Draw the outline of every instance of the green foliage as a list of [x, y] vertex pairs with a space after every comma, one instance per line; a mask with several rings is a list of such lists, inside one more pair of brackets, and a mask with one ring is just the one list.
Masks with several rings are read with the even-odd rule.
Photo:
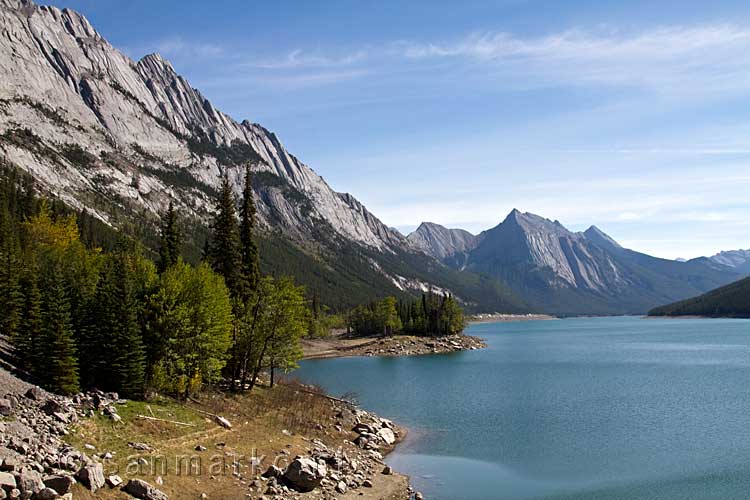
[[159, 253], [160, 257], [159, 266], [159, 273], [163, 272], [176, 263], [181, 257], [181, 236], [173, 203], [170, 201], [167, 212], [164, 214], [161, 229], [161, 239]]
[[77, 356], [70, 313], [70, 305], [62, 275], [62, 264], [58, 261], [48, 266], [43, 275], [42, 286], [42, 342], [39, 346], [41, 352], [34, 358], [39, 360], [39, 364], [34, 371], [49, 389], [64, 394], [72, 394], [79, 391], [78, 365]]
[[77, 144], [73, 143], [62, 144], [61, 153], [71, 164], [84, 168], [90, 168], [95, 164], [96, 160], [95, 156], [87, 152]]
[[219, 144], [199, 129], [195, 129], [192, 136], [184, 137], [191, 152], [201, 157], [208, 156], [214, 157], [220, 165], [227, 166], [235, 166], [259, 163], [261, 159], [256, 151], [248, 144], [237, 139], [233, 140], [231, 145]]
[[239, 228], [240, 250], [240, 271], [242, 275], [243, 283], [243, 296], [247, 297], [251, 292], [257, 289], [260, 276], [260, 263], [255, 233], [256, 223], [256, 210], [253, 191], [251, 171], [249, 165], [246, 169], [242, 203], [240, 209], [240, 224]]
[[1, 200], [0, 210], [0, 296], [2, 300], [0, 304], [0, 329], [12, 337], [18, 334], [21, 316], [23, 297], [20, 286], [19, 279], [21, 272], [21, 259], [20, 242], [8, 209], [7, 201]]
[[271, 371], [272, 381], [276, 369], [288, 371], [297, 367], [297, 361], [303, 356], [299, 340], [307, 331], [309, 313], [304, 295], [304, 289], [296, 285], [290, 277], [280, 278], [265, 277], [260, 280], [259, 285], [253, 296], [239, 308], [235, 330], [236, 334], [235, 345], [238, 362], [235, 368], [234, 377], [239, 380], [243, 389], [248, 382], [251, 389], [255, 384], [259, 374], [265, 367]]
[[216, 190], [212, 187], [195, 178], [188, 169], [176, 167], [158, 168], [145, 165], [140, 167], [143, 172], [157, 177], [167, 185], [186, 190], [196, 189], [211, 197], [216, 198], [217, 194]]
[[145, 353], [138, 316], [139, 309], [137, 287], [144, 284], [136, 284], [135, 261], [140, 257], [121, 251], [106, 256], [100, 275], [98, 286], [90, 308], [91, 312], [88, 328], [89, 342], [86, 353], [81, 356], [86, 362], [86, 385], [98, 387], [105, 390], [114, 390], [122, 392], [126, 397], [133, 398], [141, 397], [144, 391]]
[[[239, 374], [255, 381], [261, 370], [291, 370], [302, 355], [298, 340], [307, 330], [309, 316], [303, 288], [296, 286], [290, 278], [259, 278], [257, 248], [253, 248], [255, 212], [251, 193], [247, 189], [242, 214], [243, 239], [239, 238], [233, 196], [226, 182], [214, 239], [222, 249], [235, 248], [235, 257], [225, 268], [230, 279], [238, 274], [249, 284], [255, 272], [255, 285], [244, 288], [244, 297], [234, 293], [236, 317], [225, 280], [205, 263], [192, 267], [180, 258], [180, 238], [174, 206], [166, 213], [162, 232], [161, 275], [134, 240], [122, 233], [100, 233], [94, 219], [83, 212], [79, 219], [61, 203], [36, 198], [31, 184], [14, 169], [2, 169], [0, 188], [0, 289], [6, 299], [1, 305], [4, 330], [15, 347], [18, 363], [51, 390], [66, 393], [76, 392], [81, 386], [115, 390], [131, 398], [141, 397], [147, 388], [185, 396], [206, 383], [218, 383], [230, 354], [247, 356]], [[97, 241], [108, 241], [107, 252], [96, 246]], [[215, 259], [227, 255], [214, 249]]]
[[212, 234], [209, 257], [209, 261], [212, 267], [219, 275], [223, 276], [232, 296], [240, 296], [242, 284], [241, 265], [241, 252], [239, 232], [236, 214], [236, 203], [229, 179], [225, 174], [222, 178], [221, 192], [218, 200], [216, 214], [212, 224]]
[[750, 318], [750, 277], [738, 281], [693, 298], [656, 308], [648, 313], [652, 316], [695, 316], [718, 317], [733, 317]]
[[394, 297], [390, 297], [359, 306], [351, 311], [349, 315], [349, 326], [355, 334], [366, 336], [379, 335], [407, 334], [425, 336], [436, 336], [453, 335], [461, 333], [465, 327], [465, 320], [463, 311], [454, 298], [449, 295], [440, 295], [431, 293], [422, 295], [420, 300], [397, 302]]
[[[194, 268], [180, 261], [162, 274], [156, 292], [149, 300], [149, 307], [155, 311], [151, 337], [164, 343], [155, 348], [151, 346], [151, 358], [158, 367], [156, 379], [151, 382], [174, 392], [181, 392], [186, 395], [198, 384], [216, 382], [225, 363], [231, 340], [232, 322], [232, 310], [228, 291], [221, 277], [215, 274], [205, 263]], [[160, 354], [154, 355], [154, 350]]]
[[20, 367], [30, 373], [35, 373], [41, 365], [40, 352], [43, 344], [42, 299], [39, 283], [37, 265], [32, 262], [26, 267], [21, 282], [23, 291], [23, 303], [19, 325], [15, 337], [11, 337]]

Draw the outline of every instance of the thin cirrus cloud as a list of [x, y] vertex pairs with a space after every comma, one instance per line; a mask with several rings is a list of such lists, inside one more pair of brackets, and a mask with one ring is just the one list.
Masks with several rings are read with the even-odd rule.
[[194, 41], [179, 36], [162, 39], [154, 45], [157, 52], [166, 57], [178, 58], [182, 59], [187, 58], [200, 58], [198, 59], [220, 57], [225, 54], [225, 48], [218, 44]]
[[243, 64], [247, 66], [270, 70], [279, 69], [335, 67], [347, 66], [364, 61], [368, 55], [367, 51], [362, 50], [336, 57], [306, 52], [300, 49], [296, 49], [279, 58], [271, 59], [266, 61], [248, 62]]
[[746, 68], [750, 60], [750, 30], [730, 25], [706, 25], [690, 27], [671, 26], [633, 34], [624, 34], [618, 31], [594, 32], [577, 29], [535, 38], [523, 38], [507, 33], [474, 33], [452, 42], [436, 43], [398, 42], [402, 57], [412, 60], [447, 59], [501, 68], [501, 74], [536, 79], [542, 84], [558, 81], [564, 83], [638, 84], [676, 89], [670, 85], [696, 79], [712, 88], [745, 87], [748, 81]]
[[475, 77], [510, 87], [527, 87], [563, 85], [640, 85], [672, 92], [725, 90], [733, 88], [748, 88], [750, 76], [746, 69], [750, 61], [750, 30], [737, 26], [724, 25], [669, 26], [636, 33], [573, 29], [538, 37], [524, 37], [505, 32], [470, 33], [452, 40], [429, 41], [399, 40], [351, 49], [319, 50], [294, 49], [278, 54], [246, 57], [247, 47], [232, 47], [192, 40], [177, 36], [160, 40], [151, 46], [164, 55], [179, 60], [213, 59], [242, 73], [248, 80], [323, 86], [357, 78], [366, 75], [388, 77], [402, 73], [405, 69], [424, 68], [424, 77], [431, 80], [445, 72], [443, 66], [436, 72], [430, 70], [434, 61], [480, 69]]

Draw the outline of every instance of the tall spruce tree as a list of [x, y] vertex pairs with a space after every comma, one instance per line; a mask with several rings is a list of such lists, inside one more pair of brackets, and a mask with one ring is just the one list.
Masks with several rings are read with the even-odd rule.
[[122, 250], [109, 256], [101, 274], [93, 309], [93, 321], [89, 328], [88, 340], [90, 352], [86, 356], [89, 367], [85, 371], [85, 385], [95, 386], [107, 390], [116, 390], [131, 398], [137, 398], [143, 395], [145, 364], [144, 347], [137, 315], [138, 311], [129, 264], [129, 258], [126, 252]]
[[242, 280], [241, 273], [241, 253], [236, 211], [236, 203], [229, 179], [225, 172], [222, 178], [222, 184], [215, 218], [212, 225], [212, 235], [210, 251], [210, 263], [213, 270], [223, 277], [231, 295], [235, 297], [240, 296]]
[[24, 298], [20, 321], [16, 337], [13, 341], [20, 367], [37, 377], [41, 376], [41, 360], [39, 356], [42, 343], [43, 324], [42, 319], [42, 299], [39, 285], [38, 270], [36, 264], [32, 263], [27, 268], [21, 281]]
[[240, 210], [240, 236], [241, 252], [242, 296], [243, 300], [247, 300], [258, 287], [260, 276], [260, 268], [258, 247], [255, 238], [256, 216], [256, 209], [252, 185], [251, 168], [247, 165], [245, 175], [245, 180], [242, 203]]
[[181, 254], [181, 236], [178, 225], [177, 217], [172, 200], [170, 202], [168, 208], [162, 219], [161, 229], [160, 248], [159, 252], [160, 258], [158, 269], [160, 274], [177, 262]]
[[76, 355], [76, 350], [71, 323], [69, 301], [62, 275], [62, 266], [58, 260], [46, 271], [42, 289], [42, 299], [43, 342], [39, 350], [44, 353], [39, 358], [39, 366], [37, 370], [46, 386], [53, 391], [65, 394], [71, 394], [79, 391], [78, 365]]
[[12, 222], [7, 208], [3, 206], [0, 216], [0, 330], [12, 338], [17, 335], [23, 301], [19, 280], [21, 272], [21, 255], [19, 238]]

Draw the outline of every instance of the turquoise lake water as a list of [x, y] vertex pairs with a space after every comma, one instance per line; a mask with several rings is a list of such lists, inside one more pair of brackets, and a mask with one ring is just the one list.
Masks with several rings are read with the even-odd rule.
[[524, 499], [592, 499], [600, 500], [709, 499], [726, 500], [750, 498], [750, 320], [692, 319], [677, 320], [618, 317], [472, 325], [466, 332], [488, 339], [488, 349], [444, 355], [397, 358], [344, 358], [303, 362], [297, 375], [305, 381], [319, 383], [335, 395], [355, 391], [362, 406], [409, 427], [410, 435], [387, 460], [396, 469], [411, 476], [413, 485], [430, 499], [453, 500]]

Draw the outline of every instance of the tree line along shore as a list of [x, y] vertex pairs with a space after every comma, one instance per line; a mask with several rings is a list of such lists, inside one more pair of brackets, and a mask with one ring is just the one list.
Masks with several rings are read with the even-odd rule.
[[216, 207], [200, 262], [186, 263], [181, 252], [184, 230], [173, 204], [163, 212], [157, 249], [152, 250], [138, 239], [139, 229], [127, 226], [115, 230], [84, 211], [77, 213], [58, 200], [48, 199], [35, 192], [33, 179], [5, 165], [0, 183], [0, 294], [7, 299], [0, 304], [0, 320], [4, 337], [11, 343], [15, 365], [38, 384], [54, 392], [70, 395], [88, 387], [117, 392], [129, 398], [142, 399], [150, 394], [168, 395], [184, 399], [208, 386], [250, 392], [264, 373], [274, 385], [278, 372], [292, 371], [303, 356], [300, 340], [326, 337], [333, 328], [345, 328], [354, 336], [443, 336], [461, 334], [466, 323], [462, 308], [453, 296], [427, 293], [416, 299], [385, 297], [346, 311], [331, 311], [323, 305], [324, 299], [296, 284], [293, 277], [261, 275], [251, 172], [247, 167], [242, 197], [237, 201], [226, 175], [217, 194]]

